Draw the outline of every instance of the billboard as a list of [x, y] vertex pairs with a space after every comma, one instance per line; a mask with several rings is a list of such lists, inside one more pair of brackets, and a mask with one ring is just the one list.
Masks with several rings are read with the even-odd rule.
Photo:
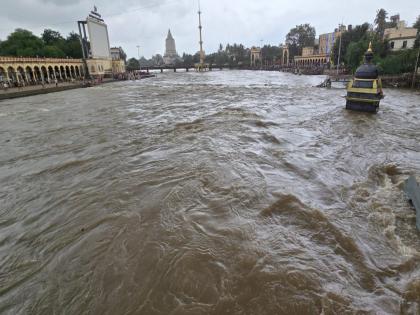
[[107, 28], [106, 24], [97, 21], [91, 18], [87, 18], [87, 23], [90, 42], [91, 54], [91, 58], [111, 58], [110, 51], [110, 47]]

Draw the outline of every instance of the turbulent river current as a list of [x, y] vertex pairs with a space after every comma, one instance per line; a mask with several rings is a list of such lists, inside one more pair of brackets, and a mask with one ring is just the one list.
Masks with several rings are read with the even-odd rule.
[[378, 115], [346, 111], [343, 88], [321, 89], [313, 86], [323, 81], [323, 77], [294, 75], [276, 72], [215, 71], [204, 73], [164, 73], [153, 79], [113, 83], [95, 87], [0, 102], [0, 314], [7, 314], [387, 314], [415, 314], [420, 312], [420, 236], [415, 227], [415, 212], [403, 193], [403, 182], [412, 174], [420, 180], [420, 93], [401, 90], [386, 90]]

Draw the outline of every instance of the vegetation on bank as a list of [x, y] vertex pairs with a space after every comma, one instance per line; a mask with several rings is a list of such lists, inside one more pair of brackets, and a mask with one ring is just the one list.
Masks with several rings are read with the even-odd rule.
[[9, 35], [6, 40], [0, 42], [0, 56], [32, 57], [71, 58], [82, 58], [82, 53], [79, 35], [73, 32], [71, 33], [65, 38], [58, 32], [50, 29], [45, 29], [41, 36], [39, 37], [27, 30], [21, 29], [17, 29]]
[[[352, 29], [342, 34], [341, 47], [341, 57], [340, 64], [353, 71], [361, 64], [365, 52], [370, 42], [372, 42], [373, 48], [375, 55], [374, 60], [382, 74], [399, 74], [414, 71], [420, 40], [420, 15], [412, 26], [418, 30], [416, 42], [413, 49], [404, 49], [397, 51], [391, 51], [387, 40], [383, 40], [383, 36], [385, 28], [396, 27], [395, 23], [387, 20], [389, 14], [383, 9], [379, 9], [375, 19], [375, 28], [368, 23], [356, 26]], [[332, 60], [334, 64], [338, 64], [339, 40], [334, 44]]]

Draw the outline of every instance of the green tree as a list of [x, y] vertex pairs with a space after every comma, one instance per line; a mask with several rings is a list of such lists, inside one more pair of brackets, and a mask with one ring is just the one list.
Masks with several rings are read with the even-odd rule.
[[347, 66], [352, 69], [353, 73], [355, 71], [358, 66], [362, 63], [363, 59], [363, 57], [368, 47], [368, 42], [367, 44], [365, 40], [360, 40], [362, 41], [355, 42], [351, 42], [348, 46], [346, 53], [344, 56], [346, 63]]
[[56, 31], [49, 29], [45, 29], [43, 33], [41, 34], [41, 38], [43, 41], [45, 45], [42, 55], [46, 57], [57, 58], [62, 58], [66, 56], [65, 52], [64, 52], [66, 44], [65, 40], [58, 31]]
[[80, 38], [78, 34], [74, 32], [71, 32], [67, 37], [65, 40], [64, 46], [63, 50], [66, 56], [73, 58], [82, 58], [83, 56], [82, 50], [80, 42]]
[[63, 58], [65, 57], [65, 53], [59, 48], [57, 46], [47, 45], [49, 46], [45, 46], [42, 51], [42, 56], [52, 58]]
[[183, 53], [182, 58], [184, 62], [184, 65], [190, 67], [194, 65], [193, 58], [193, 56], [189, 54]]
[[126, 70], [127, 69], [129, 71], [135, 70], [139, 70], [140, 69], [139, 64], [139, 63], [138, 59], [134, 58], [130, 58], [127, 62]]
[[0, 55], [7, 56], [22, 56], [26, 57], [41, 56], [43, 55], [44, 44], [42, 40], [36, 36], [31, 32], [27, 30], [21, 29], [17, 29], [9, 35], [5, 41], [0, 44]]
[[286, 42], [289, 46], [290, 57], [292, 58], [296, 55], [301, 54], [303, 47], [308, 46], [313, 46], [315, 42], [316, 30], [310, 24], [306, 23], [306, 24], [297, 25], [296, 27], [292, 28], [286, 36]]
[[[361, 25], [358, 25], [351, 30], [341, 33], [341, 55], [340, 64], [343, 60], [343, 56], [346, 56], [348, 48], [351, 42], [357, 42], [366, 37], [370, 26], [368, 22]], [[332, 53], [332, 59], [335, 65], [338, 63], [339, 48], [339, 44], [340, 40], [338, 38], [335, 42]]]
[[414, 66], [417, 56], [417, 49], [405, 49], [400, 51], [391, 53], [383, 59], [376, 60], [376, 63], [381, 73], [386, 74], [391, 74], [412, 73], [414, 70]]
[[41, 35], [42, 40], [44, 41], [45, 45], [55, 45], [59, 43], [60, 42], [64, 42], [64, 39], [58, 31], [56, 31], [49, 29], [45, 29], [43, 33]]
[[280, 47], [277, 46], [265, 45], [262, 48], [262, 53], [263, 61], [264, 65], [267, 60], [270, 63], [272, 63], [276, 61], [277, 60], [281, 59], [281, 51]]
[[377, 11], [376, 17], [374, 21], [376, 26], [376, 29], [375, 29], [380, 38], [383, 38], [384, 32], [386, 25], [386, 20], [388, 16], [388, 14], [385, 9], [382, 8]]
[[345, 55], [344, 56], [344, 61], [347, 67], [354, 71], [362, 63], [364, 59], [364, 55], [368, 48], [371, 42], [374, 55], [374, 63], [380, 63], [383, 58], [386, 58], [389, 52], [388, 43], [387, 41], [382, 41], [378, 34], [372, 34], [369, 36], [365, 36], [357, 42], [351, 42], [348, 47]]

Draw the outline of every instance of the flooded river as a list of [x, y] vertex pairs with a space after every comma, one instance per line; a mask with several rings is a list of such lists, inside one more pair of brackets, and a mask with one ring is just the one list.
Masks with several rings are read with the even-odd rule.
[[403, 181], [412, 173], [420, 179], [420, 93], [401, 90], [387, 90], [378, 115], [350, 112], [344, 109], [344, 89], [314, 89], [324, 78], [299, 76], [275, 72], [216, 71], [207, 73], [168, 73], [142, 82], [120, 82], [89, 88], [0, 102], [0, 314], [332, 314], [415, 314], [420, 312], [420, 235], [415, 228], [415, 212], [408, 204], [402, 191]]

